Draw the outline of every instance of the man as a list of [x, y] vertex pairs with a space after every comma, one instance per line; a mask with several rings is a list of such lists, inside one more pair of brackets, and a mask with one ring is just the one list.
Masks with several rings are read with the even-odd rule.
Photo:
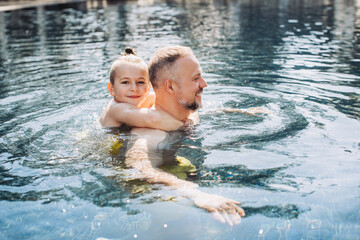
[[[149, 71], [150, 79], [156, 95], [155, 109], [167, 112], [177, 119], [183, 121], [197, 122], [199, 118], [196, 110], [201, 106], [201, 94], [207, 85], [206, 81], [203, 79], [201, 69], [198, 61], [190, 48], [181, 46], [174, 46], [172, 47], [166, 47], [156, 51], [149, 64]], [[163, 153], [167, 150], [164, 143], [171, 141], [168, 133], [160, 130], [141, 128], [136, 128], [131, 131], [138, 137], [126, 153], [126, 162], [127, 166], [137, 169], [141, 175], [142, 178], [152, 183], [161, 183], [169, 186], [176, 190], [181, 194], [193, 200], [196, 205], [207, 210], [212, 213], [215, 218], [222, 222], [226, 222], [230, 225], [239, 224], [242, 216], [245, 216], [243, 209], [238, 206], [239, 202], [216, 195], [204, 193], [198, 189], [198, 185], [194, 183], [180, 179], [173, 175], [159, 169], [158, 167], [164, 164]]]

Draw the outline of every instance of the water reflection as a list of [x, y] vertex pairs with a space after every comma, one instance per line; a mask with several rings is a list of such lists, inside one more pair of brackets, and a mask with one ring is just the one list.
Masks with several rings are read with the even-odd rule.
[[300, 210], [298, 206], [290, 204], [289, 205], [281, 206], [264, 206], [256, 208], [254, 207], [244, 207], [245, 212], [246, 210], [247, 216], [249, 216], [257, 214], [261, 214], [267, 217], [272, 218], [294, 219], [298, 218], [300, 214], [304, 213], [305, 211], [304, 210]]
[[212, 187], [219, 183], [234, 187], [244, 186], [246, 187], [258, 189], [260, 188], [269, 191], [295, 191], [299, 190], [299, 186], [294, 180], [296, 176], [286, 175], [281, 172], [285, 170], [289, 167], [281, 167], [266, 169], [249, 169], [245, 166], [237, 165], [235, 166], [223, 166], [212, 168], [203, 167], [201, 168], [199, 185], [207, 186]]

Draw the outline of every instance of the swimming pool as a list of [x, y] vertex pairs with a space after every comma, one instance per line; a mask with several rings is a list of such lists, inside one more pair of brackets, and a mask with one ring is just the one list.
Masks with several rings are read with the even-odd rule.
[[[0, 239], [278, 239], [360, 239], [359, 165], [360, 155], [360, 26], [360, 1], [266, 1], [254, 0], [232, 1], [205, 1], [131, 1], [127, 2], [103, 1], [78, 2], [56, 5], [45, 5], [13, 11], [0, 12], [0, 205]], [[216, 222], [210, 215], [164, 186], [144, 184], [131, 178], [131, 173], [107, 152], [109, 134], [105, 134], [96, 121], [109, 98], [106, 87], [109, 66], [125, 46], [133, 46], [147, 61], [158, 47], [180, 43], [192, 47], [201, 64], [209, 87], [204, 91], [200, 125], [187, 134], [177, 154], [191, 160], [199, 170], [199, 178], [193, 179], [205, 192], [214, 193], [240, 201], [247, 214], [240, 225], [232, 227]], [[218, 112], [213, 109], [231, 108], [265, 107], [270, 114], [250, 115]]]

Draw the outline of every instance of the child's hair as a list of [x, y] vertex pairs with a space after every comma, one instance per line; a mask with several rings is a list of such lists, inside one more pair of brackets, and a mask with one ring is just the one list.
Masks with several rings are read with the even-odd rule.
[[146, 64], [143, 59], [137, 56], [135, 51], [134, 49], [130, 47], [126, 47], [124, 51], [119, 58], [114, 61], [110, 69], [110, 80], [111, 84], [114, 84], [114, 80], [116, 73], [117, 68], [123, 63], [134, 63], [132, 64], [142, 63], [146, 65]]

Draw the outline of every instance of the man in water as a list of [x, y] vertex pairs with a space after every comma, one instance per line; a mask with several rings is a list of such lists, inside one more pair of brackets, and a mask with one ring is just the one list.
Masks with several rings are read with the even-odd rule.
[[[154, 53], [149, 65], [149, 71], [150, 79], [156, 95], [155, 104], [155, 109], [167, 112], [177, 119], [186, 122], [191, 122], [195, 123], [199, 121], [197, 109], [201, 106], [201, 94], [207, 85], [206, 81], [202, 78], [202, 72], [198, 61], [190, 48], [181, 46], [173, 46], [160, 49]], [[230, 226], [240, 223], [241, 217], [245, 216], [243, 209], [238, 206], [239, 202], [218, 195], [205, 193], [200, 191], [197, 184], [177, 178], [177, 177], [158, 168], [165, 163], [164, 154], [168, 150], [167, 147], [171, 141], [171, 134], [160, 130], [143, 128], [134, 128], [131, 132], [138, 136], [126, 153], [126, 165], [138, 170], [141, 178], [151, 183], [162, 183], [176, 190], [181, 194], [186, 197], [193, 200], [194, 204], [211, 212], [216, 219], [222, 222], [227, 222]]]

